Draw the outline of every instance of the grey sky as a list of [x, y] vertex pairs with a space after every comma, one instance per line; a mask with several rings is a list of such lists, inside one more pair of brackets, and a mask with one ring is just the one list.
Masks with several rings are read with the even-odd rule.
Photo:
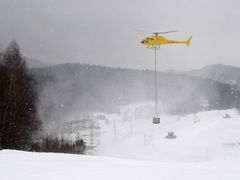
[[163, 46], [158, 53], [158, 70], [175, 69], [182, 70], [202, 67], [209, 64], [219, 63], [240, 66], [239, 49], [240, 35], [240, 12], [239, 10], [240, 4], [238, 0], [117, 0], [43, 0], [39, 1], [35, 0], [0, 0], [0, 44], [5, 47], [11, 39], [15, 38], [20, 45], [23, 54], [29, 57], [38, 59], [46, 62], [55, 64], [67, 62], [75, 62], [104, 65], [109, 66], [148, 69], [153, 69], [154, 61], [154, 52], [142, 46], [139, 42], [149, 34], [147, 34], [133, 30], [140, 29], [148, 31], [157, 31], [180, 30], [180, 32], [166, 35], [167, 38], [183, 40], [187, 39], [189, 35], [193, 35], [192, 44], [188, 49], [185, 45]]

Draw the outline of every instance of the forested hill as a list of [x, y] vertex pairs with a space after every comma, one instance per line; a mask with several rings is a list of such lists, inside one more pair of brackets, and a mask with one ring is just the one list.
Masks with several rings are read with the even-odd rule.
[[[131, 103], [136, 103], [146, 101], [154, 101], [154, 72], [147, 70], [135, 70], [115, 68], [105, 67], [93, 65], [71, 64], [64, 64], [42, 68], [31, 69], [31, 71], [36, 77], [38, 83], [39, 97], [39, 102], [43, 110], [43, 114], [47, 116], [51, 112], [57, 111], [61, 106], [64, 111], [70, 112], [74, 110], [85, 112], [92, 111], [117, 112], [119, 106]], [[192, 77], [187, 75], [183, 75], [158, 72], [158, 91], [159, 99], [162, 103], [164, 109], [172, 113], [185, 113], [189, 112], [200, 111], [206, 108], [214, 109], [221, 108], [228, 108], [235, 105], [236, 101], [234, 99], [236, 94], [230, 85], [221, 83], [211, 80], [198, 77]], [[206, 107], [208, 103], [210, 105]]]
[[212, 79], [223, 83], [227, 83], [233, 85], [235, 85], [239, 90], [240, 88], [240, 68], [226, 65], [218, 64], [213, 64], [215, 65], [211, 65], [203, 67], [203, 68], [190, 71], [184, 73], [189, 75], [194, 76], [206, 78]]

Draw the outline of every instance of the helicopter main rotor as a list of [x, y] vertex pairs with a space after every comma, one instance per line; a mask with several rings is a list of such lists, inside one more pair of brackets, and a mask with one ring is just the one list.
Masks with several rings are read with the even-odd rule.
[[153, 34], [157, 36], [159, 34], [165, 34], [170, 33], [179, 32], [179, 30], [166, 31], [162, 32], [152, 32], [146, 31], [135, 29], [137, 31], [150, 34]]
[[153, 32], [150, 34], [155, 34], [157, 36], [159, 34], [165, 34], [170, 33], [179, 32], [179, 30], [175, 30], [173, 31], [158, 32]]

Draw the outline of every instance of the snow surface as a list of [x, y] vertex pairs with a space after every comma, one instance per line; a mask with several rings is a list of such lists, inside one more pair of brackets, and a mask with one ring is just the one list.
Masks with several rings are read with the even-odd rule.
[[[132, 117], [132, 121], [122, 119], [115, 115], [109, 116], [107, 123], [101, 121], [101, 144], [97, 156], [48, 153], [36, 153], [7, 150], [0, 151], [0, 179], [7, 180], [44, 180], [49, 179], [53, 180], [70, 179], [75, 179], [94, 180], [98, 179], [111, 180], [139, 180], [144, 179], [149, 180], [153, 179], [174, 180], [240, 180], [240, 116], [235, 110], [228, 110], [227, 113], [231, 116], [230, 120], [221, 118], [226, 112], [221, 110], [221, 116], [218, 116], [218, 111], [213, 111], [198, 113], [196, 118], [192, 115], [179, 117], [166, 115], [161, 115], [161, 124], [152, 126], [151, 119], [140, 119], [136, 120]], [[165, 137], [169, 131], [174, 131], [177, 137], [176, 139], [166, 139]], [[114, 119], [115, 121], [115, 133], [114, 132]]]
[[188, 163], [173, 163], [150, 161], [143, 161], [122, 159], [102, 157], [82, 155], [59, 154], [49, 153], [38, 153], [4, 150], [0, 152], [0, 169], [1, 179], [6, 180], [64, 180], [68, 179], [101, 180], [154, 180], [158, 179], [169, 180], [240, 180], [240, 163], [239, 159], [233, 159], [229, 160]]
[[[118, 120], [115, 127], [116, 132], [114, 137], [114, 123], [102, 126], [101, 143], [98, 154], [100, 155], [124, 158], [159, 161], [166, 162], [202, 162], [212, 160], [224, 160], [233, 158], [240, 158], [240, 116], [236, 110], [229, 110], [227, 111], [221, 111], [219, 116], [219, 111], [209, 111], [196, 114], [196, 119], [193, 114], [181, 117], [166, 115], [161, 116], [161, 123], [157, 125], [152, 125], [152, 119], [134, 120], [132, 122], [126, 121]], [[177, 137], [176, 139], [166, 139], [165, 137], [172, 130]], [[228, 113], [232, 117], [229, 119], [223, 119], [224, 113]]]

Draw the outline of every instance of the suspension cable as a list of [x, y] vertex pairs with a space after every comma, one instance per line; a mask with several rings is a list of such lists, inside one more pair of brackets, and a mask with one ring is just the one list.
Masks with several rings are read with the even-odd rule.
[[158, 98], [157, 93], [157, 56], [156, 58], [157, 54], [156, 55], [157, 51], [157, 47], [154, 48], [155, 54], [155, 109], [156, 107], [155, 112], [155, 116], [158, 117], [158, 111], [157, 113], [158, 105], [158, 101], [157, 103]]

